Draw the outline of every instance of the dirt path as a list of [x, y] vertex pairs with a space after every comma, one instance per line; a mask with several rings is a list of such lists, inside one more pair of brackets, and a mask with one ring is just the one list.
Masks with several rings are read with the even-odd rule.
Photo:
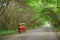
[[9, 37], [7, 38], [2, 39], [5, 40], [58, 40], [54, 32], [53, 32], [51, 27], [49, 26], [45, 26], [34, 30], [29, 31], [29, 32], [21, 34], [17, 34]]

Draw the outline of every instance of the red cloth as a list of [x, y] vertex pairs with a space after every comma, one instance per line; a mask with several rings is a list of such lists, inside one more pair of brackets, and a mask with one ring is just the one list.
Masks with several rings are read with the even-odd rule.
[[22, 32], [26, 32], [25, 26], [22, 25]]
[[23, 26], [18, 25], [18, 30], [19, 34], [21, 32], [26, 32], [26, 29], [24, 25], [21, 25]]

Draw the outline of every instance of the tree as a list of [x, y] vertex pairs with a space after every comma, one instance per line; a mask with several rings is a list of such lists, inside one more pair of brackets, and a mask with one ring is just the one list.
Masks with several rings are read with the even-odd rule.
[[0, 16], [3, 15], [6, 9], [9, 4], [9, 1], [11, 0], [0, 0]]
[[[28, 3], [29, 5], [32, 6], [37, 13], [41, 14], [39, 15], [39, 18], [42, 13], [42, 16], [44, 16], [47, 17], [48, 14], [52, 20], [55, 22], [55, 25], [59, 26], [60, 22], [59, 20], [56, 12], [57, 10], [56, 9], [57, 9], [57, 0], [38, 0], [36, 1], [36, 0], [31, 0], [31, 1], [28, 1]], [[45, 12], [47, 12], [46, 14]], [[44, 10], [45, 10], [45, 11]], [[43, 12], [44, 12], [44, 13]], [[59, 15], [60, 15], [60, 14]], [[46, 15], [46, 16], [45, 15]]]

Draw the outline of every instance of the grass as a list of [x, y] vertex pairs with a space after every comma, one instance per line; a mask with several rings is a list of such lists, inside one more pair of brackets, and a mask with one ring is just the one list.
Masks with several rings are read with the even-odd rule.
[[60, 32], [60, 26], [56, 26], [58, 27], [54, 27], [55, 32]]
[[55, 32], [57, 38], [60, 39], [60, 26], [56, 26], [58, 27], [54, 27], [53, 31]]
[[[17, 28], [16, 30], [6, 30], [0, 31], [0, 36], [3, 36], [16, 33], [18, 32]], [[30, 30], [38, 28], [37, 26], [33, 27], [27, 27], [26, 30]]]
[[40, 26], [35, 26], [31, 27], [27, 27], [27, 30], [30, 30], [38, 28]]
[[7, 30], [1, 31], [0, 32], [0, 36], [2, 36], [15, 33], [17, 32], [17, 28], [16, 30], [11, 30], [5, 31]]

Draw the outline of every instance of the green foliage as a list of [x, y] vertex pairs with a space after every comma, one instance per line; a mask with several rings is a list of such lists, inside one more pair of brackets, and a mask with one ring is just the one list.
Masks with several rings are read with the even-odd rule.
[[[22, 23], [22, 22], [26, 23], [27, 29], [31, 29], [37, 27], [38, 27], [43, 24], [44, 24], [45, 21], [50, 21], [52, 24], [59, 23], [60, 17], [60, 9], [56, 7], [58, 6], [56, 5], [60, 6], [60, 1], [58, 0], [25, 0], [27, 1], [21, 0], [22, 1], [16, 0], [13, 0], [9, 1], [9, 4], [4, 13], [5, 13], [5, 14], [1, 16], [0, 20], [2, 21], [2, 23], [0, 22], [0, 30], [4, 30], [9, 29], [7, 30], [12, 29], [16, 29], [17, 28], [17, 24], [18, 22]], [[12, 31], [8, 32], [6, 31], [1, 33], [0, 32], [1, 35], [6, 34], [12, 33], [15, 32], [15, 31], [10, 32]], [[0, 9], [2, 9], [1, 6], [0, 4]], [[1, 3], [2, 0], [0, 2]], [[5, 2], [5, 1], [4, 0], [4, 2]], [[6, 0], [6, 2], [7, 2], [7, 1]], [[52, 15], [52, 16], [51, 17], [51, 15]], [[56, 17], [56, 15], [57, 15], [57, 16]], [[54, 19], [55, 18], [57, 19]]]
[[17, 29], [15, 30], [11, 30], [5, 31], [7, 30], [0, 31], [0, 36], [9, 35], [10, 34], [17, 33]]
[[57, 6], [60, 7], [60, 0], [57, 0]]
[[60, 9], [57, 9], [56, 13], [57, 13], [58, 18], [60, 21]]
[[[43, 18], [44, 20], [47, 20], [47, 19], [52, 22], [53, 24], [55, 20], [56, 20], [56, 22], [58, 22], [57, 20], [59, 19], [59, 16], [56, 16], [56, 15], [60, 15], [60, 14], [58, 14], [56, 12], [57, 11], [57, 0], [32, 0], [27, 2], [35, 10], [36, 14], [35, 17], [38, 21], [40, 19]], [[53, 15], [53, 13], [55, 14], [56, 17], [56, 19], [54, 19], [54, 17], [49, 15]], [[50, 10], [50, 8], [52, 9]], [[54, 19], [54, 20], [53, 20]], [[57, 19], [57, 20], [56, 19]], [[43, 20], [42, 21], [43, 21]]]

